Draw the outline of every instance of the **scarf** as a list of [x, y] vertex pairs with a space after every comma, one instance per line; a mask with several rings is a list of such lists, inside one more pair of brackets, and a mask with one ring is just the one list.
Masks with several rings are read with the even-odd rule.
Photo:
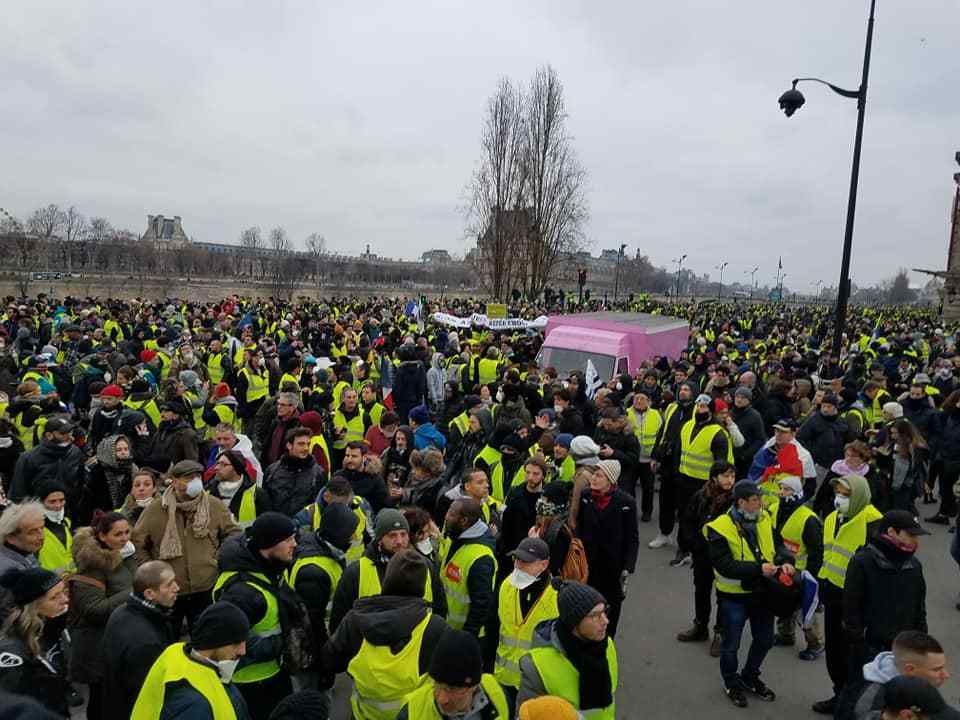
[[[209, 495], [203, 491], [198, 497], [182, 502], [177, 499], [173, 486], [169, 486], [164, 492], [161, 501], [163, 506], [167, 508], [168, 518], [160, 546], [159, 560], [167, 560], [179, 558], [183, 555], [181, 536], [178, 530], [176, 516], [177, 510], [182, 511], [185, 516], [193, 516], [191, 526], [195, 538], [201, 539], [209, 535], [210, 508]], [[189, 518], [185, 517], [185, 526]]]
[[601, 643], [576, 638], [568, 628], [559, 621], [555, 623], [557, 635], [566, 657], [578, 672], [580, 702], [579, 709], [584, 710], [604, 708], [613, 703], [612, 686], [609, 667], [606, 659], [607, 637]]
[[600, 512], [604, 511], [609, 504], [612, 497], [612, 491], [607, 493], [602, 493], [591, 489], [591, 496], [595, 505]]

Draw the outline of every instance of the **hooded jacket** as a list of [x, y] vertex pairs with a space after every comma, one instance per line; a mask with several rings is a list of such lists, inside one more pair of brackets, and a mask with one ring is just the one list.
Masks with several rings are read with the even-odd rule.
[[[430, 611], [428, 603], [421, 598], [391, 595], [379, 595], [358, 599], [355, 605], [324, 646], [320, 655], [320, 687], [332, 687], [335, 675], [345, 671], [350, 662], [359, 652], [364, 640], [375, 646], [390, 646], [396, 653], [409, 642], [412, 632], [424, 619]], [[446, 622], [434, 612], [426, 626], [418, 660], [419, 674], [426, 675], [430, 660], [441, 637], [447, 630]]]
[[[359, 600], [360, 562], [356, 561], [347, 564], [334, 595], [329, 625], [330, 635], [334, 634], [343, 620]], [[431, 575], [431, 587], [433, 599], [432, 608], [435, 616], [445, 618], [447, 614], [447, 602], [437, 566], [426, 557]], [[364, 556], [373, 562], [382, 586], [387, 564], [390, 558], [381, 551], [377, 540], [372, 540], [364, 549]]]
[[70, 665], [73, 679], [79, 682], [98, 682], [103, 676], [103, 658], [100, 647], [104, 630], [111, 613], [125, 602], [133, 587], [133, 579], [137, 564], [133, 556], [123, 559], [118, 551], [108, 549], [97, 540], [92, 527], [79, 528], [74, 537], [72, 552], [78, 575], [87, 576], [103, 584], [103, 588], [77, 581], [71, 582], [71, 597], [68, 621], [72, 640]]
[[394, 373], [392, 395], [396, 410], [401, 422], [406, 424], [410, 410], [419, 405], [424, 403], [427, 391], [426, 373], [422, 363], [418, 360], [403, 360]]
[[[238, 452], [244, 457], [247, 473], [258, 485], [262, 485], [263, 479], [263, 469], [253, 450], [252, 442], [246, 434], [236, 433], [237, 443], [231, 450]], [[214, 466], [222, 451], [219, 445], [214, 444], [207, 457], [204, 479], [206, 481], [213, 477], [215, 470]]]
[[67, 510], [75, 509], [84, 478], [84, 457], [82, 451], [76, 446], [72, 444], [62, 447], [49, 440], [44, 440], [38, 446], [20, 456], [14, 470], [14, 475], [10, 488], [10, 501], [19, 502], [25, 498], [36, 496], [38, 487], [46, 480], [55, 480], [66, 488]]
[[895, 664], [894, 654], [888, 650], [876, 655], [874, 659], [863, 666], [863, 682], [855, 689], [845, 690], [840, 696], [834, 715], [835, 720], [861, 720], [869, 716], [872, 711], [883, 709], [885, 698], [884, 685], [888, 682], [901, 674]]
[[425, 423], [417, 427], [414, 432], [414, 443], [415, 449], [422, 450], [432, 447], [436, 448], [442, 452], [446, 446], [446, 438], [441, 434], [433, 423]]
[[442, 365], [443, 355], [437, 352], [432, 355], [431, 360], [431, 367], [426, 373], [427, 394], [432, 408], [438, 406], [444, 401], [444, 384], [446, 381], [446, 374]]
[[199, 455], [196, 431], [182, 418], [178, 418], [172, 421], [161, 422], [160, 427], [152, 438], [150, 449], [144, 464], [156, 470], [164, 472], [173, 465], [182, 460], [198, 460]]
[[808, 449], [815, 463], [821, 467], [828, 468], [837, 460], [843, 458], [845, 444], [855, 438], [845, 420], [841, 416], [828, 417], [817, 411], [809, 416], [800, 428], [797, 434], [797, 439], [804, 447]]
[[263, 487], [268, 498], [270, 509], [292, 518], [315, 498], [326, 481], [326, 474], [311, 455], [302, 460], [285, 455], [267, 469]]
[[116, 456], [116, 445], [118, 440], [127, 438], [119, 435], [112, 435], [103, 439], [96, 449], [96, 463], [91, 467], [85, 500], [89, 505], [90, 514], [95, 509], [109, 511], [120, 507], [131, 490], [133, 473], [136, 468], [132, 457], [125, 461], [119, 461]]

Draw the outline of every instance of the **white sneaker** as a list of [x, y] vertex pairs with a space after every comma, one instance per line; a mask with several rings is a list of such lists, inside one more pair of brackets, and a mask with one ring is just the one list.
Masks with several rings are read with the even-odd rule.
[[671, 546], [674, 544], [672, 539], [668, 536], [658, 533], [656, 537], [648, 543], [648, 547], [652, 549], [660, 548], [666, 546]]

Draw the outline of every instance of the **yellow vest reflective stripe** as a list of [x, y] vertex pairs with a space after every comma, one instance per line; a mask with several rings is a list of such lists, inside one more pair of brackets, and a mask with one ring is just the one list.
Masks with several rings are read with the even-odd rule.
[[356, 416], [348, 420], [341, 410], [338, 408], [333, 417], [333, 422], [336, 429], [345, 429], [346, 433], [340, 438], [333, 441], [334, 449], [343, 450], [349, 442], [360, 442], [364, 441], [364, 415], [362, 407], [358, 405]]
[[[530, 657], [543, 683], [548, 695], [560, 697], [566, 700], [575, 708], [580, 708], [579, 675], [577, 670], [564, 654], [552, 646], [538, 647], [530, 650]], [[616, 720], [615, 699], [618, 683], [618, 660], [613, 638], [607, 638], [606, 658], [610, 674], [613, 702], [605, 708], [579, 710], [581, 717], [593, 720]]]
[[410, 641], [395, 655], [388, 645], [381, 646], [371, 644], [365, 637], [359, 651], [349, 663], [347, 671], [354, 681], [354, 688], [351, 698], [353, 717], [359, 720], [394, 720], [406, 701], [407, 696], [421, 685], [425, 677], [419, 673], [419, 657], [426, 628], [432, 616], [432, 612], [428, 611], [425, 617], [412, 632]]
[[[362, 499], [355, 496], [350, 505], [353, 512], [358, 519], [358, 523], [350, 542], [350, 546], [345, 555], [347, 562], [358, 560], [363, 556], [364, 547], [363, 540], [367, 525], [367, 517], [362, 506]], [[322, 513], [320, 507], [315, 503], [307, 508], [311, 517], [311, 527], [315, 531], [322, 527]]]
[[185, 681], [209, 702], [213, 720], [237, 720], [236, 712], [217, 671], [213, 668], [193, 660], [186, 655], [183, 643], [175, 643], [164, 650], [152, 666], [139, 692], [132, 711], [131, 720], [159, 720], [163, 708], [166, 685]]
[[153, 424], [154, 429], [159, 427], [161, 420], [159, 408], [155, 399], [151, 398], [144, 400], [133, 400], [129, 398], [125, 398], [121, 403], [129, 409], [144, 413], [150, 420]]
[[493, 561], [496, 575], [496, 560], [492, 549], [483, 543], [475, 543], [471, 542], [460, 546], [452, 557], [446, 558], [450, 545], [445, 549], [441, 572], [441, 577], [448, 604], [447, 623], [455, 629], [462, 629], [468, 617], [470, 605], [470, 598], [468, 588], [468, 579], [470, 570], [475, 562], [482, 557], [488, 557]]
[[834, 511], [828, 516], [824, 524], [824, 550], [823, 563], [819, 573], [819, 578], [827, 580], [840, 589], [844, 588], [847, 568], [850, 560], [859, 548], [866, 544], [867, 524], [881, 518], [882, 514], [870, 503], [861, 512], [841, 525], [837, 533], [838, 512]]
[[[772, 520], [767, 513], [762, 512], [756, 526], [758, 543], [762, 558], [757, 558], [745, 537], [741, 535], [738, 528], [729, 513], [725, 513], [704, 526], [703, 535], [708, 538], [707, 528], [712, 529], [726, 539], [732, 555], [735, 560], [743, 562], [773, 562], [775, 551]], [[740, 580], [725, 577], [714, 569], [715, 579], [714, 583], [718, 592], [724, 592], [730, 594], [748, 594], [752, 591], [744, 589]]]
[[245, 367], [238, 373], [247, 379], [246, 402], [251, 403], [266, 397], [269, 393], [269, 377], [267, 373], [262, 371], [256, 372], [252, 371], [247, 367]]
[[891, 401], [891, 396], [886, 390], [880, 389], [876, 392], [874, 399], [871, 401], [871, 405], [866, 410], [867, 419], [871, 427], [883, 421], [882, 406]]
[[[256, 583], [240, 580], [258, 591], [263, 595], [267, 609], [263, 617], [250, 629], [250, 633], [257, 637], [269, 637], [278, 635], [282, 632], [279, 616], [279, 606], [276, 596], [266, 588]], [[256, 682], [272, 677], [280, 672], [279, 660], [273, 659], [249, 664], [240, 668], [235, 672], [233, 680], [237, 684]], [[213, 589], [214, 600], [219, 599], [219, 590], [236, 574], [235, 570], [220, 573]], [[270, 586], [270, 582], [267, 577], [260, 573], [247, 573], [262, 581], [264, 585]]]
[[478, 363], [478, 370], [479, 384], [484, 385], [492, 383], [497, 380], [498, 370], [501, 361], [487, 358], [481, 358]]
[[859, 427], [859, 431], [862, 432], [867, 428], [867, 420], [866, 413], [859, 408], [853, 407], [843, 413], [843, 418], [850, 423], [850, 418], [853, 417], [857, 420]]
[[[711, 424], [702, 428], [691, 441], [692, 432], [696, 421], [692, 419], [686, 422], [681, 429], [680, 435], [681, 443], [681, 453], [679, 471], [687, 476], [705, 481], [709, 479], [709, 473], [714, 461], [711, 445], [714, 438], [722, 429], [719, 425]], [[727, 444], [728, 454], [728, 462], [733, 463], [731, 448], [732, 443], [728, 440]]]
[[256, 484], [243, 491], [236, 521], [239, 526], [245, 528], [251, 526], [257, 517], [255, 501]]
[[519, 688], [521, 676], [519, 664], [521, 657], [531, 650], [534, 630], [540, 622], [558, 617], [557, 592], [552, 585], [548, 583], [542, 594], [530, 609], [526, 617], [522, 616], [518, 589], [511, 584], [508, 577], [500, 585], [498, 614], [500, 622], [500, 633], [495, 662], [495, 677], [502, 684], [515, 688]]
[[632, 407], [628, 409], [627, 414], [634, 433], [640, 443], [643, 455], [649, 456], [653, 449], [659, 429], [663, 423], [663, 418], [657, 410], [650, 408], [643, 414], [642, 425], [640, 419], [640, 414]]
[[[441, 715], [436, 706], [434, 695], [435, 686], [429, 675], [423, 685], [407, 697], [407, 715], [410, 720], [445, 720], [446, 716]], [[496, 714], [491, 716], [492, 720], [510, 720], [509, 707], [503, 690], [493, 675], [484, 673], [481, 677], [480, 685], [493, 706]]]
[[799, 572], [807, 568], [808, 554], [806, 546], [803, 540], [803, 533], [807, 520], [816, 514], [807, 505], [800, 505], [793, 512], [780, 531], [785, 546], [794, 556], [795, 560], [794, 565]]
[[[375, 565], [372, 560], [364, 556], [359, 559], [359, 581], [358, 598], [380, 595], [382, 591], [380, 579]], [[425, 580], [425, 584], [423, 594], [423, 598], [429, 603], [433, 603], [432, 586], [432, 574], [428, 572]]]
[[330, 593], [327, 604], [325, 618], [328, 626], [332, 609], [332, 600], [343, 573], [343, 568], [339, 562], [329, 556], [305, 556], [297, 559], [286, 575], [287, 584], [292, 588], [296, 589], [296, 583], [299, 572], [304, 567], [310, 565], [318, 567], [326, 573], [330, 580]]
[[44, 537], [43, 545], [37, 555], [37, 559], [40, 567], [59, 574], [68, 571], [76, 570], [72, 555], [73, 540], [70, 519], [65, 518], [63, 524], [65, 532], [65, 544], [61, 542], [55, 533], [45, 526], [43, 531]]
[[209, 354], [206, 359], [205, 364], [207, 370], [211, 385], [216, 385], [222, 382], [225, 374], [223, 367], [223, 361], [225, 354], [222, 352], [218, 354]]

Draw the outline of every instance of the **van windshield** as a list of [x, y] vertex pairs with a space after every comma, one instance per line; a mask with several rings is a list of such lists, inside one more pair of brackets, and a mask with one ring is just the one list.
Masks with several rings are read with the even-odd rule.
[[550, 366], [555, 367], [561, 379], [573, 371], [585, 372], [588, 359], [592, 361], [602, 381], [606, 381], [612, 378], [615, 360], [614, 356], [552, 347], [543, 347], [537, 361], [542, 369]]

